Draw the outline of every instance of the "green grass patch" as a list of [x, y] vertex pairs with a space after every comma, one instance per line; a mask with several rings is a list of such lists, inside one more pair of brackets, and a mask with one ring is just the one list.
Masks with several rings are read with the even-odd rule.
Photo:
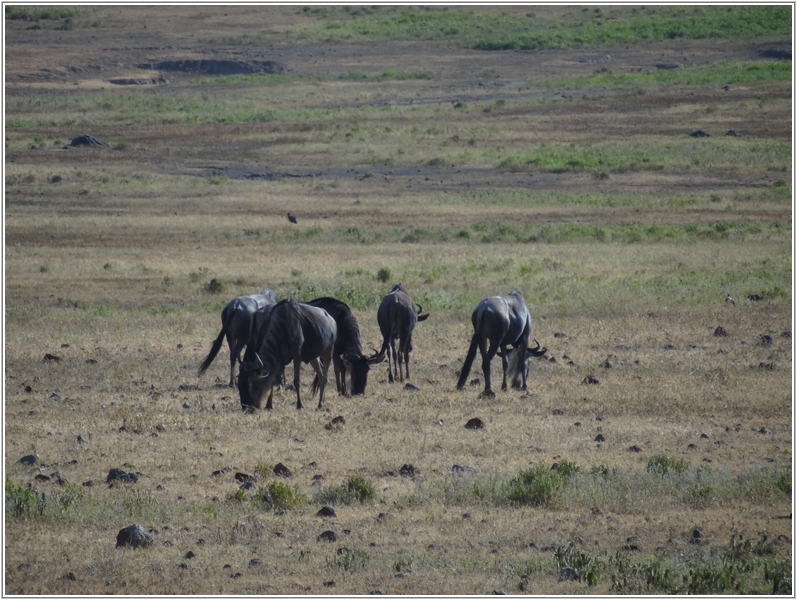
[[[307, 39], [338, 41], [418, 40], [439, 41], [454, 41], [460, 45], [482, 50], [529, 50], [641, 44], [677, 39], [730, 39], [759, 36], [789, 36], [791, 20], [789, 6], [731, 6], [610, 8], [593, 10], [580, 10], [576, 7], [562, 19], [554, 21], [536, 16], [531, 5], [526, 13], [469, 10], [451, 7], [420, 7], [383, 7], [379, 10], [362, 10], [366, 7], [328, 7], [323, 13], [307, 13], [308, 23], [301, 30], [301, 36]], [[240, 39], [239, 43], [254, 43], [248, 37]]]

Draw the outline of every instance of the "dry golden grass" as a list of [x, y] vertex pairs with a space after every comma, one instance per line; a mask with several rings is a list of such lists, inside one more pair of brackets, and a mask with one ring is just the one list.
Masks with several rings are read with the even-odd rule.
[[[665, 587], [613, 587], [614, 560], [633, 539], [636, 567], [663, 565], [680, 578], [694, 568], [716, 565], [737, 532], [752, 541], [767, 535], [746, 591], [772, 591], [761, 562], [790, 559], [792, 446], [791, 233], [791, 91], [787, 80], [730, 86], [685, 85], [569, 90], [567, 102], [545, 82], [595, 74], [601, 51], [481, 52], [434, 43], [341, 44], [308, 38], [322, 20], [283, 6], [260, 12], [224, 7], [162, 7], [159, 20], [141, 7], [95, 7], [70, 30], [26, 30], [18, 20], [9, 25], [7, 100], [5, 187], [5, 592], [11, 594], [389, 594], [586, 593], [668, 593]], [[273, 411], [244, 415], [229, 377], [226, 347], [201, 380], [195, 374], [219, 330], [221, 309], [232, 297], [269, 288], [301, 300], [333, 294], [353, 306], [366, 348], [381, 347], [375, 313], [380, 299], [399, 280], [431, 316], [415, 330], [410, 382], [388, 385], [384, 364], [373, 370], [365, 397], [344, 398], [329, 390], [325, 408], [296, 411], [293, 391], [277, 391]], [[481, 386], [453, 389], [472, 333], [469, 316], [479, 299], [514, 289], [523, 292], [548, 359], [532, 361], [528, 389], [480, 397]], [[168, 87], [113, 90], [106, 79], [132, 72], [130, 65], [162, 58], [198, 58], [213, 48], [230, 57], [243, 48], [218, 42], [248, 30], [280, 42], [259, 51], [289, 64], [292, 81], [208, 83], [207, 78], [174, 73]], [[689, 55], [692, 62], [747, 61], [755, 42], [683, 42], [613, 49], [615, 73], [636, 73], [665, 58]], [[510, 500], [508, 489], [521, 472], [571, 462], [581, 469], [540, 505]], [[583, 581], [560, 581], [556, 554], [572, 542], [603, 565], [596, 588]], [[237, 471], [258, 475], [257, 486], [285, 483], [301, 500], [283, 511], [267, 508], [233, 479]], [[564, 168], [524, 162], [524, 153], [548, 150], [585, 160], [595, 148], [617, 168]], [[373, 484], [373, 498], [334, 505], [335, 519], [315, 516], [335, 488], [358, 476]], [[114, 548], [117, 531], [136, 521], [154, 530], [155, 545], [137, 550]], [[339, 73], [429, 70], [432, 78], [361, 83], [338, 79]], [[109, 149], [60, 149], [83, 132], [111, 142]], [[683, 473], [649, 473], [649, 460], [662, 455], [684, 462]], [[141, 473], [136, 484], [108, 487], [104, 480], [112, 467]], [[563, 18], [564, 7], [533, 7], [541, 18]], [[281, 461], [294, 473], [284, 480], [266, 473]], [[273, 122], [241, 118], [266, 109], [279, 113]], [[688, 132], [711, 129], [713, 138], [693, 141]], [[694, 527], [701, 526], [706, 544], [690, 543]], [[303, 367], [302, 392], [309, 397], [310, 367]], [[335, 543], [316, 540], [325, 529], [337, 532]], [[464, 429], [472, 416], [484, 420], [484, 429]], [[35, 480], [57, 472], [68, 484]], [[19, 464], [28, 453], [39, 456], [36, 467]], [[743, 131], [743, 138], [722, 138], [730, 127]], [[225, 287], [218, 295], [207, 290], [213, 278]], [[524, 16], [529, 7], [502, 7]], [[470, 378], [482, 378], [478, 358]], [[154, 98], [173, 108], [159, 113]], [[326, 427], [340, 414], [346, 424]]]

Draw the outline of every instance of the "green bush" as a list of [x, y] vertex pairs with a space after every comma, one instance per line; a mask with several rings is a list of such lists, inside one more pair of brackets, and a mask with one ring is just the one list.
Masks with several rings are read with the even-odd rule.
[[225, 291], [225, 286], [222, 282], [215, 278], [212, 278], [205, 287], [206, 291], [213, 294], [221, 293]]
[[354, 476], [341, 485], [337, 486], [328, 486], [319, 491], [315, 498], [315, 503], [326, 504], [344, 504], [348, 505], [357, 502], [362, 503], [371, 500], [375, 497], [375, 490], [373, 484], [366, 479], [360, 476]]
[[307, 500], [305, 496], [299, 492], [298, 485], [291, 487], [286, 484], [276, 481], [272, 481], [264, 490], [261, 488], [256, 495], [256, 499], [261, 503], [264, 508], [279, 510], [284, 510], [296, 508], [306, 504]]
[[646, 470], [651, 473], [660, 473], [661, 475], [665, 475], [671, 470], [679, 474], [683, 472], [686, 468], [685, 462], [681, 459], [674, 459], [664, 454], [660, 454], [650, 458], [647, 465]]
[[391, 278], [391, 272], [389, 268], [380, 268], [377, 273], [377, 280], [383, 283], [387, 283]]
[[16, 485], [7, 479], [5, 491], [5, 502], [6, 516], [10, 516], [18, 519], [26, 519], [37, 515], [42, 516], [45, 505], [45, 494], [34, 489], [29, 484], [26, 488], [21, 485]]
[[523, 470], [507, 484], [506, 497], [510, 503], [546, 507], [554, 507], [559, 499], [558, 490], [562, 482], [562, 475], [555, 470], [548, 469], [543, 466], [538, 466], [531, 469]]

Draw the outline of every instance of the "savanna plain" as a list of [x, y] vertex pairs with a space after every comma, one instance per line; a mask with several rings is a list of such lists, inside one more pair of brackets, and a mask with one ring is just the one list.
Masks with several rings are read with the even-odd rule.
[[[4, 594], [275, 594], [792, 594], [792, 6], [65, 6], [5, 6], [5, 151]], [[375, 310], [398, 281], [430, 317], [415, 327], [409, 380], [388, 384], [385, 364], [372, 368], [364, 396], [340, 397], [331, 385], [322, 409], [312, 400], [299, 412], [293, 391], [276, 390], [273, 411], [241, 412], [237, 389], [228, 387], [229, 355], [226, 345], [201, 379], [196, 372], [220, 330], [220, 312], [232, 298], [270, 287], [282, 298], [338, 297], [355, 311], [365, 351], [382, 346]], [[483, 397], [479, 359], [464, 390], [454, 388], [472, 334], [471, 313], [480, 299], [515, 289], [525, 296], [545, 357], [530, 362], [528, 387]], [[149, 530], [153, 542], [137, 549], [116, 545], [118, 531], [137, 522]], [[136, 481], [107, 483], [112, 468], [134, 474]], [[305, 364], [300, 384], [307, 401], [312, 370]]]

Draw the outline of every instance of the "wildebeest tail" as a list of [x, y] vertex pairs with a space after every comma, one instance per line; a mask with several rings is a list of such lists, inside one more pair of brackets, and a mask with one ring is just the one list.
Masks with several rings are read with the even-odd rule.
[[522, 374], [525, 370], [527, 357], [526, 356], [526, 348], [515, 348], [510, 353], [508, 359], [507, 376], [511, 381], [511, 386], [516, 389], [520, 388], [522, 381]]
[[198, 370], [198, 376], [202, 376], [213, 361], [218, 353], [223, 343], [225, 334], [235, 311], [230, 311], [227, 315], [220, 332], [218, 336], [214, 342], [208, 355]]
[[458, 390], [461, 390], [464, 386], [475, 358], [478, 347], [478, 334], [474, 333], [468, 352], [461, 370], [459, 379], [456, 386]]

